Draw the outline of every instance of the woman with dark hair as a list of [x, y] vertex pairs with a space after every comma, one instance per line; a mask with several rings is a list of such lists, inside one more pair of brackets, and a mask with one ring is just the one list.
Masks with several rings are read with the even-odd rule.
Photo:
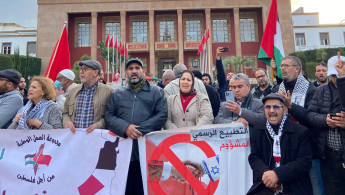
[[164, 128], [167, 129], [200, 125], [213, 124], [213, 119], [214, 119], [210, 102], [207, 96], [201, 93], [197, 93], [194, 87], [194, 76], [192, 72], [188, 70], [182, 72], [179, 82], [180, 91], [178, 94], [169, 96], [167, 101], [168, 103], [168, 118]]
[[12, 123], [8, 128], [9, 129], [31, 130], [34, 129], [55, 129], [62, 128], [62, 117], [54, 101], [56, 97], [56, 94], [54, 86], [54, 82], [50, 79], [45, 77], [40, 76], [36, 76], [31, 79], [29, 88], [28, 93], [28, 97], [29, 101], [26, 105], [19, 109]]

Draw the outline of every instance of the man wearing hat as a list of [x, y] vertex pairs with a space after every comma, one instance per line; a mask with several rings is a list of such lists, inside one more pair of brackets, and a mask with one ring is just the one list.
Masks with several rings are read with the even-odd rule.
[[23, 106], [23, 98], [20, 93], [20, 92], [16, 90], [22, 76], [21, 75], [18, 71], [10, 69], [0, 71], [0, 129], [5, 129], [9, 126], [18, 110]]
[[77, 128], [87, 128], [85, 132], [89, 133], [95, 129], [104, 129], [106, 128], [104, 120], [104, 113], [107, 101], [112, 91], [110, 87], [98, 82], [98, 77], [101, 71], [101, 65], [98, 61], [92, 60], [88, 60], [79, 62], [80, 70], [80, 79], [82, 84], [79, 84], [72, 88], [67, 96], [64, 106], [63, 117], [63, 126], [70, 129], [74, 134]]
[[[328, 61], [328, 75], [330, 78], [328, 84], [320, 86], [316, 89], [315, 94], [308, 109], [308, 118], [314, 126], [314, 131], [318, 132], [317, 143], [318, 152], [319, 152], [321, 160], [321, 172], [326, 194], [344, 194], [345, 190], [345, 118], [344, 114], [345, 110], [345, 105], [341, 103], [341, 95], [338, 88], [338, 84], [337, 76], [339, 76], [334, 64], [340, 65], [345, 61], [345, 57], [339, 55], [331, 57]], [[344, 76], [343, 72], [338, 68], [341, 73], [339, 77]]]
[[68, 94], [71, 89], [77, 85], [78, 84], [74, 83], [75, 75], [72, 70], [67, 69], [63, 69], [65, 70], [60, 71], [57, 76], [56, 78], [55, 85], [57, 88], [58, 89], [57, 93], [56, 102], [57, 106], [61, 113], [63, 112], [64, 106], [65, 101]]
[[121, 87], [111, 94], [105, 113], [105, 121], [109, 129], [117, 135], [126, 138], [128, 137], [133, 139], [132, 155], [128, 174], [126, 190], [126, 195], [131, 194], [143, 194], [143, 187], [139, 160], [138, 143], [137, 141], [138, 137], [142, 136], [149, 132], [161, 130], [166, 121], [168, 116], [167, 107], [167, 102], [165, 98], [163, 89], [149, 84], [145, 79], [142, 67], [142, 62], [138, 59], [131, 59], [126, 64], [126, 76], [128, 80], [128, 86]]
[[247, 194], [272, 194], [280, 192], [284, 194], [300, 194], [309, 195], [313, 194], [311, 183], [309, 176], [309, 170], [311, 166], [312, 156], [311, 146], [309, 141], [310, 137], [309, 130], [305, 127], [294, 122], [291, 118], [287, 116], [287, 108], [284, 104], [284, 99], [278, 94], [270, 94], [263, 98], [265, 114], [265, 120], [258, 121], [254, 127], [250, 131], [250, 135], [251, 153], [248, 158], [251, 167], [253, 171], [253, 178], [254, 182]]

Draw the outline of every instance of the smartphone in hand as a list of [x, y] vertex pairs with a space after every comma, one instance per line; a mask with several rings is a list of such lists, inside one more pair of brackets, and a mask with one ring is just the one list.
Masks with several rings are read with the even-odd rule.
[[233, 91], [226, 91], [225, 94], [226, 101], [230, 100], [231, 101], [235, 101], [234, 96], [234, 95]]
[[224, 47], [219, 51], [222, 52], [229, 52], [229, 48], [228, 47]]
[[331, 119], [334, 117], [337, 117], [336, 113], [331, 113], [329, 114]]

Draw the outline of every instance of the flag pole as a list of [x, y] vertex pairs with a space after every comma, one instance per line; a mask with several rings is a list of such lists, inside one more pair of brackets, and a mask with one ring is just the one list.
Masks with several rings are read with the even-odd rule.
[[[115, 43], [112, 47], [113, 52], [112, 53], [112, 74], [111, 83], [113, 83], [114, 73], [114, 67], [115, 63], [114, 58], [114, 51]], [[113, 37], [112, 38], [114, 37], [114, 31], [113, 33]]]
[[[107, 53], [108, 51], [108, 55], [107, 58], [108, 56], [107, 65], [108, 63], [107, 70], [107, 84], [109, 81], [109, 45], [110, 45], [108, 40]], [[109, 35], [109, 31], [108, 29], [108, 33]]]

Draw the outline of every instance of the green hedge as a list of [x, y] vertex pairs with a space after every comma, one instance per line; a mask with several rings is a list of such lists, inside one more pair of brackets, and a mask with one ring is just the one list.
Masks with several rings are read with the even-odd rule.
[[12, 59], [10, 55], [0, 55], [0, 71], [2, 70], [9, 69], [13, 69], [14, 67]]
[[11, 69], [15, 69], [19, 71], [26, 80], [28, 80], [28, 76], [32, 77], [36, 75], [40, 75], [41, 67], [41, 59], [39, 58], [28, 56], [21, 56], [17, 54], [12, 54], [14, 55], [0, 55], [0, 70]]
[[290, 53], [291, 56], [295, 56], [299, 58], [301, 61], [302, 65], [302, 69], [304, 73], [308, 78], [308, 79], [313, 80], [315, 79], [315, 68], [317, 64], [323, 61], [327, 64], [328, 59], [336, 55], [339, 50], [341, 54], [341, 55], [345, 56], [345, 47], [342, 47], [338, 48], [329, 48], [310, 50], [306, 51], [302, 51]]

